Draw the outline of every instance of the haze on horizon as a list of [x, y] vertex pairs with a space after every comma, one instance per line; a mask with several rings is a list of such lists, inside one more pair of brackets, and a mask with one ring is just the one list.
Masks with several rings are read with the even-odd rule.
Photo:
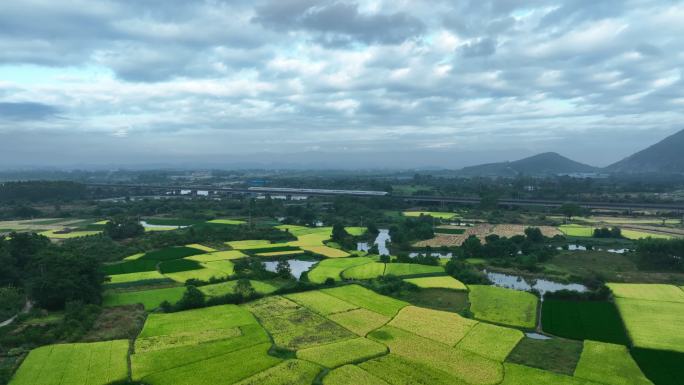
[[519, 158], [552, 150], [584, 163], [603, 167], [684, 128], [684, 1], [626, 0], [397, 1], [275, 0], [242, 1], [118, 0], [3, 0], [0, 15], [0, 167], [173, 164], [199, 164], [325, 162], [325, 153], [334, 153], [331, 162], [342, 165], [346, 156], [352, 165], [411, 167], [431, 165], [454, 167]]

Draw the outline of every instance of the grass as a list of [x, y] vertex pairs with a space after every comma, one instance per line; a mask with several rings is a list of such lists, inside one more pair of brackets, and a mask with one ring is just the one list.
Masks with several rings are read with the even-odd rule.
[[[359, 364], [360, 368], [371, 374], [386, 381], [392, 385], [463, 385], [464, 383], [454, 376], [442, 371], [437, 370], [427, 365], [404, 358], [394, 354], [391, 354]], [[371, 380], [370, 385], [383, 384]], [[349, 385], [357, 383], [341, 382], [339, 384]]]
[[441, 276], [437, 277], [432, 277], [412, 278], [404, 279], [404, 281], [411, 283], [421, 288], [426, 289], [438, 288], [442, 289], [446, 289], [461, 290], [466, 291], [467, 287], [463, 283], [456, 279], [452, 277], [448, 276]]
[[485, 358], [473, 353], [441, 344], [406, 331], [389, 326], [386, 326], [370, 333], [368, 337], [388, 346], [392, 353], [407, 359], [450, 374], [469, 384], [476, 385], [495, 384], [503, 380], [503, 373], [500, 363]]
[[538, 298], [529, 293], [491, 286], [479, 285], [471, 285], [469, 297], [471, 304], [471, 310], [474, 314], [475, 318], [499, 324], [532, 329], [536, 326]]
[[496, 361], [503, 362], [510, 353], [524, 337], [524, 334], [518, 330], [480, 322], [471, 329], [463, 339], [458, 343], [457, 347]]
[[190, 256], [205, 253], [202, 251], [194, 248], [181, 246], [179, 247], [170, 247], [145, 253], [146, 254], [139, 259], [146, 260], [165, 261], [184, 258]]
[[[216, 297], [234, 293], [234, 289], [238, 281], [228, 281], [226, 282], [218, 283], [199, 287], [199, 290], [209, 297]], [[275, 281], [262, 281], [250, 280], [250, 283], [257, 293], [265, 295], [273, 293], [282, 287], [282, 284]]]
[[105, 385], [112, 382], [125, 380], [128, 376], [127, 357], [129, 346], [128, 340], [115, 340], [103, 342], [49, 345], [32, 350], [17, 371], [10, 384], [15, 385], [80, 385], [84, 384]]
[[155, 280], [166, 279], [162, 274], [155, 270], [156, 271], [150, 271], [134, 273], [122, 274], [113, 275], [108, 278], [110, 278], [109, 283], [112, 284], [127, 283], [143, 281], [150, 280]]
[[225, 225], [240, 225], [245, 224], [247, 223], [243, 220], [229, 219], [214, 219], [207, 222], [209, 223]]
[[633, 384], [636, 385], [653, 385], [644, 375], [637, 364], [632, 358], [628, 350], [625, 346], [592, 341], [585, 341], [583, 350], [578, 364], [574, 374], [577, 377], [593, 381], [611, 385]]
[[631, 354], [645, 375], [656, 385], [681, 385], [681, 371], [684, 366], [684, 353], [667, 351], [637, 348], [633, 348]]
[[216, 252], [217, 250], [213, 248], [200, 244], [189, 244], [187, 245], [184, 246], [186, 247], [192, 248], [207, 252]]
[[101, 234], [103, 231], [73, 231], [66, 233], [61, 233], [60, 234], [61, 230], [49, 230], [38, 233], [51, 239], [57, 239], [61, 240], [66, 239], [70, 239]]
[[548, 299], [543, 302], [542, 309], [542, 324], [544, 332], [563, 337], [579, 340], [592, 340], [627, 345], [629, 341], [621, 319], [616, 307], [612, 302], [596, 301], [572, 301]]
[[330, 289], [324, 289], [323, 292], [362, 308], [364, 308], [389, 317], [393, 317], [402, 308], [408, 305], [408, 303], [398, 300], [377, 294], [370, 290], [357, 285], [348, 285], [346, 286]]
[[629, 239], [633, 240], [649, 238], [660, 239], [672, 239], [675, 237], [671, 235], [663, 233], [655, 233], [639, 231], [627, 229], [622, 229], [621, 233], [623, 237]]
[[319, 291], [311, 291], [286, 295], [285, 297], [317, 313], [325, 316], [336, 313], [344, 312], [358, 308], [358, 307], [347, 302]]
[[458, 214], [449, 212], [424, 211], [403, 211], [403, 215], [407, 217], [418, 217], [422, 215], [429, 216], [435, 218], [448, 220], [458, 216]]
[[507, 362], [518, 364], [563, 374], [572, 375], [574, 372], [580, 357], [583, 347], [582, 342], [560, 338], [555, 338], [543, 340], [528, 338], [523, 338], [513, 350], [507, 358]]
[[356, 279], [360, 280], [369, 279], [373, 279], [384, 275], [385, 269], [386, 264], [377, 262], [374, 262], [352, 267], [343, 271], [341, 276], [346, 279]]
[[172, 288], [167, 288], [137, 291], [115, 292], [105, 292], [103, 299], [103, 306], [108, 307], [135, 304], [139, 303], [144, 306], [146, 310], [152, 310], [158, 307], [163, 301], [167, 301], [173, 304], [181, 299], [186, 290], [186, 287], [170, 287]]
[[262, 325], [271, 335], [277, 346], [289, 349], [302, 349], [319, 345], [327, 344], [346, 339], [352, 338], [353, 334], [340, 326], [283, 297], [271, 296], [246, 304], [246, 308], [258, 317]]
[[164, 261], [159, 264], [159, 271], [163, 274], [175, 273], [193, 270], [201, 269], [202, 267], [198, 262], [190, 260], [182, 259], [176, 259]]
[[333, 368], [348, 364], [360, 362], [383, 355], [387, 353], [387, 347], [383, 345], [365, 338], [356, 338], [352, 339], [297, 351], [297, 358], [313, 362], [328, 368]]
[[450, 289], [423, 289], [416, 291], [407, 291], [403, 292], [397, 298], [416, 306], [438, 310], [460, 313], [469, 308], [468, 295], [466, 291], [457, 291]]
[[407, 331], [432, 340], [452, 346], [456, 345], [460, 340], [466, 336], [477, 323], [476, 321], [464, 318], [457, 314], [411, 306], [407, 306], [402, 309], [388, 325]]
[[682, 325], [684, 325], [684, 303], [654, 301], [637, 299], [617, 298], [616, 303], [628, 333], [633, 343], [636, 347], [684, 352], [684, 333], [682, 333]]
[[196, 255], [184, 258], [192, 261], [193, 260], [199, 262], [208, 262], [224, 260], [230, 260], [244, 258], [248, 256], [240, 251], [236, 250], [230, 250], [228, 251], [216, 251], [205, 254]]
[[236, 385], [288, 385], [311, 384], [320, 372], [322, 367], [310, 362], [299, 360], [288, 360], [276, 365], [235, 384]]
[[576, 237], [593, 237], [594, 227], [592, 226], [587, 226], [572, 224], [564, 225], [559, 226], [559, 230], [567, 236]]
[[337, 281], [341, 280], [341, 273], [345, 270], [357, 266], [365, 264], [372, 263], [372, 259], [365, 257], [352, 257], [354, 258], [332, 259], [324, 260], [320, 262], [312, 269], [308, 273], [309, 280], [314, 283], [323, 283], [326, 279], [331, 278]]
[[156, 271], [156, 267], [159, 261], [149, 260], [145, 260], [139, 259], [137, 260], [124, 261], [119, 263], [104, 265], [102, 269], [104, 274], [114, 276], [112, 275], [146, 272], [152, 271]]
[[561, 374], [520, 365], [508, 363], [504, 365], [505, 377], [501, 385], [528, 385], [532, 384], [537, 385], [594, 385], [594, 383]]
[[322, 380], [323, 385], [389, 385], [387, 382], [354, 365], [346, 365], [329, 372]]
[[366, 309], [360, 308], [344, 312], [336, 313], [328, 316], [328, 318], [348, 330], [360, 336], [365, 336], [370, 332], [381, 327], [387, 323], [392, 318]]
[[684, 303], [684, 291], [677, 287], [678, 286], [658, 284], [631, 284], [609, 283], [607, 285], [616, 297], [620, 298], [637, 299], [656, 301], [678, 302]]

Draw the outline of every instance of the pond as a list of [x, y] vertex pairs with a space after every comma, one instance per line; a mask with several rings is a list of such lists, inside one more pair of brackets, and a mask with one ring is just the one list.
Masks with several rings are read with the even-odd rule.
[[[309, 271], [308, 270], [319, 261], [313, 261], [293, 259], [287, 260], [293, 276], [298, 280], [299, 280], [303, 272]], [[265, 261], [266, 270], [272, 272], [276, 272], [278, 261]]]
[[543, 297], [546, 293], [565, 290], [580, 292], [587, 292], [587, 287], [581, 284], [574, 283], [566, 284], [543, 279], [527, 279], [521, 276], [498, 273], [484, 271], [488, 278], [493, 282], [495, 286], [507, 288], [522, 291], [530, 291], [533, 289], [537, 290]]
[[140, 221], [140, 224], [145, 228], [165, 228], [172, 229], [185, 228], [189, 226], [185, 226], [165, 225], [158, 225], [150, 224], [145, 221]]
[[[453, 254], [451, 252], [445, 253], [433, 252], [429, 255], [433, 257], [444, 258], [452, 258]], [[414, 258], [418, 256], [426, 256], [426, 253], [414, 252], [412, 252], [408, 254], [410, 258]]]
[[547, 340], [552, 339], [551, 337], [538, 333], [530, 332], [525, 333], [525, 335], [529, 338], [539, 340]]
[[[611, 248], [609, 249], [605, 249], [598, 247], [593, 247], [593, 250], [598, 251], [605, 251], [610, 253], [623, 254], [631, 251], [632, 250], [626, 248], [616, 249]], [[587, 251], [587, 247], [582, 245], [573, 244], [569, 244], [567, 250], [572, 251]], [[563, 248], [561, 247], [557, 247], [557, 250], [563, 250]]]
[[[390, 255], [389, 250], [387, 247], [387, 242], [392, 240], [391, 239], [388, 229], [380, 229], [379, 233], [374, 242], [374, 244], [378, 244], [379, 255]], [[359, 242], [357, 245], [357, 251], [363, 251], [367, 252], [371, 246], [366, 242]]]

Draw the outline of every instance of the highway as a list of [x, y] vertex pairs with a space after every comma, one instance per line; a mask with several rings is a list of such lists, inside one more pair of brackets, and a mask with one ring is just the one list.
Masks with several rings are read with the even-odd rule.
[[[273, 188], [230, 188], [211, 186], [170, 186], [131, 184], [86, 184], [87, 188], [126, 189], [130, 191], [160, 192], [178, 195], [183, 191], [194, 194], [198, 191], [209, 191], [224, 195], [235, 194], [261, 194], [284, 195], [330, 196], [377, 197], [388, 197], [408, 201], [430, 203], [444, 203], [479, 204], [481, 198], [473, 197], [441, 196], [423, 196], [395, 195], [380, 191], [339, 190], [317, 189], [295, 189]], [[557, 207], [567, 203], [573, 203], [585, 208], [594, 209], [635, 210], [657, 210], [684, 213], [684, 203], [675, 204], [665, 203], [604, 202], [583, 201], [579, 202], [555, 200], [531, 199], [499, 199], [498, 204], [504, 206], [524, 206]]]

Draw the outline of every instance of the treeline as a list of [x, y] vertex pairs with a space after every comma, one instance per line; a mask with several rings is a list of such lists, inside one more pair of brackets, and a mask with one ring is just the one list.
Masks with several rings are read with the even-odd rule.
[[68, 181], [24, 181], [20, 182], [5, 182], [0, 185], [0, 202], [55, 202], [70, 201], [87, 198], [87, 190], [85, 185]]
[[636, 251], [638, 256], [638, 262], [641, 269], [665, 270], [680, 271], [684, 272], [684, 239], [671, 239], [673, 240], [647, 238], [642, 240], [637, 241]]

